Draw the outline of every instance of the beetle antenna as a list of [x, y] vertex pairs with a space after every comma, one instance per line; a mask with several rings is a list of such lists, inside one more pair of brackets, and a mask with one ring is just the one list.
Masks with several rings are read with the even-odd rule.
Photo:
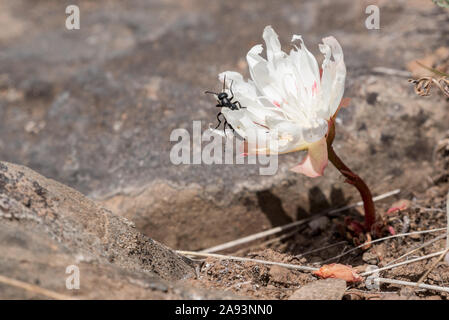
[[226, 73], [224, 76], [223, 87], [222, 91], [224, 92], [225, 91], [226, 77]]
[[213, 92], [209, 91], [205, 91], [205, 94], [211, 94], [218, 95], [218, 93]]

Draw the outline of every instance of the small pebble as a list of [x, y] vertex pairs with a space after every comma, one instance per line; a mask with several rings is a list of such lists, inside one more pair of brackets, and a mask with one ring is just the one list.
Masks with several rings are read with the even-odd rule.
[[289, 300], [341, 300], [345, 294], [346, 288], [346, 282], [341, 279], [325, 279], [312, 282], [300, 288], [293, 293], [289, 298]]
[[363, 261], [369, 264], [376, 265], [377, 265], [378, 261], [378, 259], [377, 255], [370, 252], [365, 252], [362, 257]]

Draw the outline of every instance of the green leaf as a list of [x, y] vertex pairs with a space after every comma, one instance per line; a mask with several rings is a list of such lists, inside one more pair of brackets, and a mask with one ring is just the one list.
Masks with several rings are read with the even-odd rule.
[[434, 3], [441, 7], [445, 8], [449, 8], [449, 0], [433, 0]]

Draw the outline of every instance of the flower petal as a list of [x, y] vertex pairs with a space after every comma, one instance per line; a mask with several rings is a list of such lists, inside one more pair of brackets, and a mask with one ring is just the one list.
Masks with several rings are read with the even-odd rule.
[[[337, 40], [333, 37], [328, 37], [323, 39], [323, 44], [319, 45], [320, 50], [325, 56], [322, 66], [322, 73], [320, 95], [321, 105], [325, 108], [320, 110], [319, 116], [329, 119], [334, 115], [337, 110], [343, 96], [346, 76], [346, 69], [344, 61], [343, 52], [341, 47]], [[332, 55], [333, 60], [330, 59]]]
[[266, 45], [267, 57], [268, 61], [273, 61], [278, 58], [284, 56], [285, 54], [281, 49], [281, 45], [279, 41], [278, 36], [271, 26], [266, 26], [263, 32], [263, 38], [265, 41]]
[[[240, 102], [242, 108], [222, 108], [221, 111], [228, 122], [247, 142], [246, 153], [284, 153], [308, 149], [307, 158], [291, 170], [313, 177], [322, 175], [327, 163], [327, 148], [325, 137], [330, 119], [345, 101], [342, 101], [346, 71], [342, 50], [336, 39], [332, 37], [324, 38], [320, 48], [325, 57], [322, 66], [323, 73], [321, 75], [316, 59], [307, 49], [301, 37], [297, 35], [292, 36], [292, 42], [300, 42], [288, 54], [282, 51], [278, 36], [271, 26], [267, 26], [263, 33], [267, 58], [262, 57], [263, 45], [256, 45], [246, 54], [251, 79], [245, 81], [240, 73], [227, 71], [219, 75], [221, 81], [226, 77], [226, 91], [229, 95], [232, 83], [233, 102]], [[255, 135], [257, 139], [251, 139]]]
[[245, 81], [240, 73], [231, 71], [226, 71], [219, 74], [219, 81], [223, 82], [226, 75], [226, 86], [229, 90], [232, 83], [232, 91], [241, 95], [247, 96], [255, 101], [257, 98], [257, 94], [255, 86]]
[[[226, 71], [218, 75], [221, 82], [223, 82], [226, 75], [226, 85], [228, 88], [228, 94], [234, 94], [234, 101], [240, 102], [241, 106], [248, 112], [245, 114], [255, 122], [264, 124], [266, 116], [281, 116], [282, 112], [273, 106], [270, 108], [270, 104], [266, 100], [258, 96], [256, 87], [252, 81], [244, 82], [242, 75], [239, 73], [230, 71]], [[229, 90], [232, 83], [232, 93]]]
[[[281, 102], [283, 99], [282, 91], [277, 83], [277, 79], [272, 61], [269, 62], [260, 56], [263, 50], [263, 46], [259, 44], [250, 49], [247, 55], [247, 60], [250, 73], [252, 79], [257, 88], [263, 96], [270, 98], [271, 102], [276, 101]], [[270, 43], [271, 56], [275, 56], [273, 52], [277, 46]], [[280, 61], [280, 55], [276, 53], [276, 58], [278, 56]]]
[[266, 60], [261, 57], [260, 54], [262, 53], [263, 49], [262, 45], [261, 44], [257, 44], [251, 48], [247, 54], [247, 60], [250, 72], [251, 72], [251, 69], [255, 67], [254, 66], [260, 63], [266, 63]]
[[326, 167], [328, 163], [328, 158], [326, 138], [323, 138], [317, 142], [311, 144], [308, 148], [308, 153], [305, 159], [298, 165], [290, 169], [292, 171], [303, 174], [310, 177], [315, 177], [322, 176]]
[[290, 41], [294, 42], [298, 40], [300, 41], [300, 45], [299, 49], [295, 44], [295, 50], [292, 49], [290, 53], [290, 58], [292, 61], [293, 68], [294, 68], [296, 77], [301, 84], [300, 89], [304, 88], [307, 92], [302, 92], [301, 99], [305, 99], [310, 100], [310, 98], [314, 96], [315, 93], [319, 91], [320, 85], [320, 74], [318, 64], [315, 58], [305, 45], [303, 40], [300, 35], [293, 35], [292, 40]]
[[222, 108], [221, 111], [227, 121], [241, 137], [246, 138], [247, 134], [247, 130], [248, 131], [257, 127], [249, 118], [246, 113], [246, 109], [234, 110], [227, 108]]

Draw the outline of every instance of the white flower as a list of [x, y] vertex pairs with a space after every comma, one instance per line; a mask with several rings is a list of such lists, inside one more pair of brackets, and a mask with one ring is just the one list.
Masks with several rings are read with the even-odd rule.
[[[222, 108], [222, 112], [226, 119], [239, 135], [246, 139], [255, 134], [258, 139], [256, 145], [248, 150], [248, 153], [284, 153], [308, 149], [308, 155], [301, 163], [291, 170], [313, 177], [322, 175], [327, 164], [327, 147], [325, 137], [328, 130], [328, 122], [336, 113], [343, 96], [346, 72], [343, 56], [342, 48], [334, 37], [324, 38], [318, 49], [324, 54], [324, 60], [322, 64], [322, 75], [315, 57], [306, 48], [300, 35], [292, 36], [292, 42], [299, 42], [299, 48], [295, 45], [289, 54], [282, 51], [277, 35], [270, 25], [264, 28], [263, 37], [266, 44], [266, 51], [267, 59], [261, 58], [262, 45], [256, 45], [247, 53], [247, 58], [251, 79], [246, 82], [238, 72], [227, 71], [219, 75], [219, 79], [223, 81], [226, 75], [226, 85], [230, 94], [229, 88], [232, 82], [232, 90], [235, 95], [234, 101], [239, 101], [243, 108], [238, 110], [232, 110], [228, 108]], [[270, 145], [277, 147], [264, 146], [258, 141], [275, 141]]]

